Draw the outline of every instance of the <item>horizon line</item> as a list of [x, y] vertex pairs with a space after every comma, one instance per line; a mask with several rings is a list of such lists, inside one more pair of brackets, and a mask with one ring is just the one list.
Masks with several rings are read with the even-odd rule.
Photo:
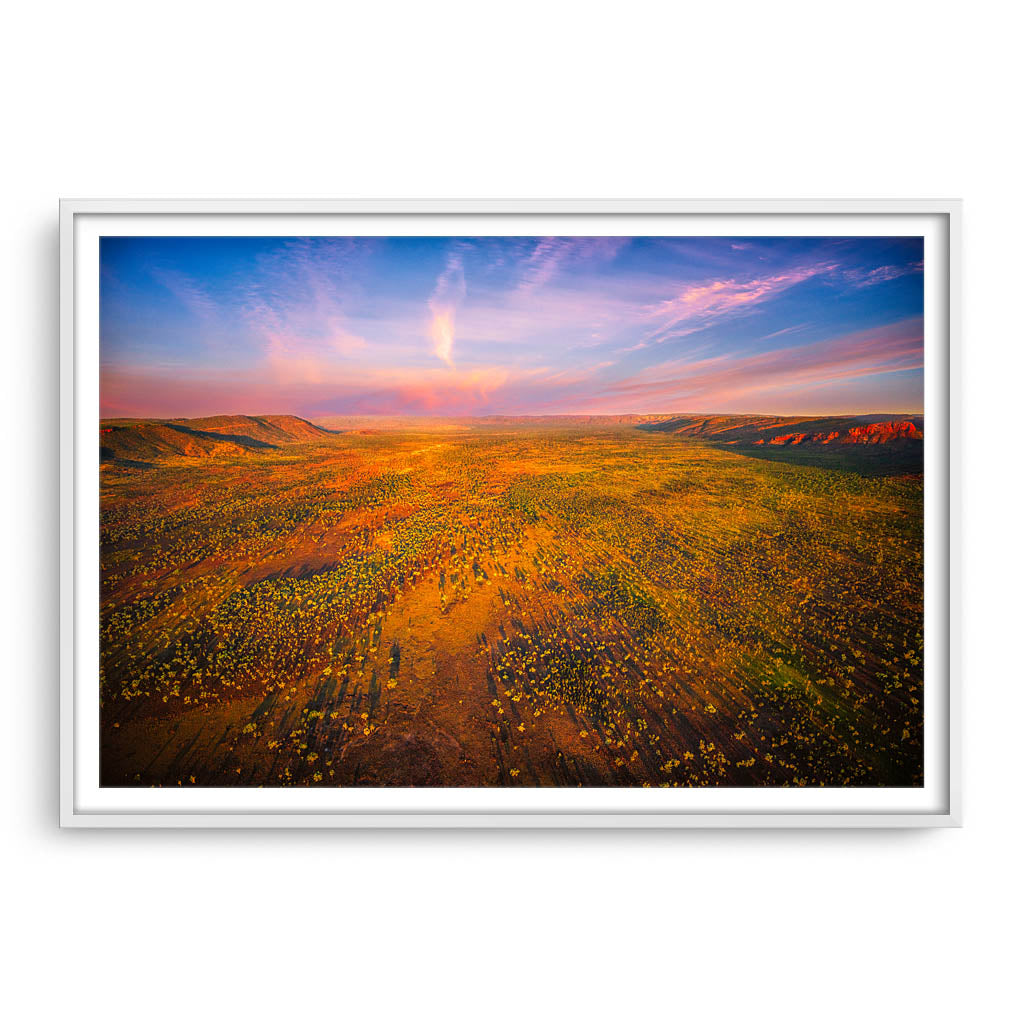
[[822, 418], [889, 416], [924, 416], [924, 411], [904, 410], [865, 412], [774, 412], [684, 411], [642, 412], [631, 411], [594, 413], [580, 412], [520, 413], [494, 413], [471, 415], [423, 413], [332, 413], [304, 416], [291, 412], [272, 412], [254, 413], [226, 412], [187, 416], [117, 415], [108, 416], [100, 415], [99, 420], [141, 420], [166, 421], [207, 419], [221, 417], [237, 417], [256, 418], [274, 416], [289, 416], [309, 422], [334, 418], [371, 419], [386, 420], [390, 419], [457, 420], [578, 418], [608, 418], [628, 416], [645, 417], [669, 416], [674, 417], [723, 417], [746, 418], [774, 417], [786, 419], [815, 417]]

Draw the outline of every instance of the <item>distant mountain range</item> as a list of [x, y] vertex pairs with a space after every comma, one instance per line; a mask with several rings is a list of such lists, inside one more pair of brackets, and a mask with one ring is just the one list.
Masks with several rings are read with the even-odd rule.
[[729, 415], [627, 414], [619, 415], [503, 416], [440, 418], [340, 416], [322, 418], [319, 424], [293, 415], [243, 416], [218, 416], [188, 419], [107, 419], [100, 423], [100, 449], [102, 462], [124, 465], [145, 465], [180, 458], [234, 457], [322, 440], [340, 433], [361, 433], [407, 429], [461, 429], [492, 426], [577, 427], [625, 426], [723, 445], [820, 448], [826, 446], [865, 445], [894, 445], [903, 448], [919, 448], [923, 441], [923, 417], [919, 415], [870, 415], [817, 417]]

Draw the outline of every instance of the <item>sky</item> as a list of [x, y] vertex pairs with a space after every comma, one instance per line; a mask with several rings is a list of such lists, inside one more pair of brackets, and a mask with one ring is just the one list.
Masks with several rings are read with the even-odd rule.
[[230, 414], [473, 416], [692, 412], [803, 414], [921, 412], [923, 405], [923, 243], [917, 237], [206, 237], [103, 237], [100, 255], [101, 415], [111, 417], [179, 417]]

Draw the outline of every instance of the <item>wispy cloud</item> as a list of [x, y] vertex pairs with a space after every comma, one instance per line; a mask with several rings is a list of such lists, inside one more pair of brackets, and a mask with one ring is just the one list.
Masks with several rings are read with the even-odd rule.
[[466, 288], [463, 261], [459, 251], [451, 252], [444, 269], [438, 278], [433, 293], [428, 301], [428, 307], [432, 317], [429, 328], [434, 354], [448, 366], [454, 369], [455, 317], [458, 305], [465, 296]]
[[[151, 415], [201, 415], [215, 412], [300, 411], [312, 416], [332, 413], [466, 415], [553, 412], [599, 413], [827, 411], [831, 392], [865, 379], [877, 380], [919, 369], [923, 363], [922, 321], [919, 317], [802, 346], [744, 355], [717, 353], [711, 345], [623, 378], [615, 375], [613, 360], [567, 367], [514, 368], [498, 365], [459, 369], [448, 366], [416, 370], [379, 367], [364, 371], [357, 380], [342, 367], [308, 366], [292, 360], [286, 372], [267, 364], [233, 375], [204, 372], [168, 374], [146, 366], [104, 368], [103, 415], [132, 415], [142, 406]], [[916, 386], [909, 382], [901, 394], [900, 411], [913, 412], [921, 407]], [[858, 409], [847, 399], [835, 411], [874, 411], [871, 390], [861, 390]]]
[[616, 408], [649, 409], [667, 402], [680, 411], [732, 410], [748, 404], [751, 399], [767, 399], [780, 393], [800, 393], [852, 379], [919, 369], [923, 366], [923, 321], [919, 316], [878, 328], [854, 332], [811, 344], [742, 355], [728, 354], [704, 355], [661, 363], [610, 385], [604, 392]]
[[532, 294], [553, 280], [566, 265], [590, 262], [603, 262], [613, 259], [616, 254], [630, 239], [622, 237], [608, 236], [604, 237], [555, 237], [541, 238], [521, 263], [518, 289], [521, 294]]
[[900, 265], [885, 265], [872, 268], [852, 267], [843, 269], [841, 273], [843, 279], [855, 288], [864, 288], [894, 280], [908, 274], [922, 272], [924, 262], [918, 261], [913, 263]]
[[812, 325], [809, 323], [803, 323], [786, 327], [761, 336], [760, 340], [765, 341], [778, 337], [798, 332], [806, 329]]
[[677, 295], [651, 306], [648, 319], [659, 322], [642, 340], [646, 343], [657, 343], [694, 333], [726, 318], [747, 313], [782, 292], [812, 278], [836, 270], [836, 264], [817, 264], [811, 266], [794, 268], [774, 275], [743, 280], [734, 278], [717, 279], [698, 284], [689, 284]]
[[[417, 410], [475, 412], [700, 410], [712, 406], [733, 411], [751, 401], [771, 404], [827, 381], [864, 381], [895, 367], [920, 367], [920, 343], [906, 340], [905, 360], [881, 359], [898, 351], [892, 335], [884, 352], [874, 332], [921, 311], [920, 248], [913, 239], [710, 238], [677, 236], [669, 238], [565, 237], [220, 239], [206, 243], [144, 239], [109, 242], [103, 296], [104, 405], [143, 414], [176, 400], [184, 408], [223, 411], [246, 396], [248, 411], [340, 412]], [[921, 387], [920, 370], [905, 379], [908, 396]]]
[[219, 314], [218, 304], [211, 298], [201, 286], [188, 276], [178, 271], [155, 266], [151, 272], [153, 277], [173, 295], [190, 314], [202, 320], [213, 321], [217, 319]]
[[323, 380], [338, 358], [349, 358], [369, 348], [368, 340], [353, 329], [345, 307], [351, 287], [349, 279], [350, 266], [364, 252], [354, 239], [296, 239], [287, 241], [280, 251], [259, 261], [258, 271], [249, 278], [238, 307], [238, 316], [248, 325], [268, 364], [281, 379], [317, 383]]

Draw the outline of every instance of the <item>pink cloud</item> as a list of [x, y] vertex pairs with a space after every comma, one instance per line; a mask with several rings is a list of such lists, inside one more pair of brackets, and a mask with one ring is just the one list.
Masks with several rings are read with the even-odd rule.
[[659, 322], [643, 340], [656, 343], [694, 333], [723, 318], [743, 313], [783, 291], [816, 276], [835, 270], [835, 264], [819, 264], [813, 266], [793, 269], [773, 276], [743, 281], [732, 279], [715, 280], [702, 284], [689, 285], [676, 296], [655, 304], [648, 309], [648, 317]]
[[734, 411], [753, 400], [765, 400], [774, 395], [806, 392], [839, 382], [873, 375], [920, 369], [923, 365], [923, 328], [920, 316], [883, 327], [851, 333], [831, 340], [744, 356], [723, 355], [697, 359], [679, 359], [650, 368], [607, 387], [604, 398], [616, 402], [616, 409], [650, 408], [652, 403], [691, 403], [685, 407], [700, 411], [710, 407], [723, 411]]
[[614, 363], [609, 360], [567, 368], [494, 366], [459, 369], [444, 367], [369, 367], [311, 359], [288, 350], [288, 338], [277, 339], [282, 354], [248, 370], [188, 371], [177, 368], [108, 366], [102, 370], [102, 415], [107, 416], [192, 416], [214, 414], [292, 412], [312, 416], [342, 412], [386, 415], [417, 414], [464, 416], [493, 413], [570, 412], [590, 413], [699, 412], [878, 411], [872, 393], [897, 396], [901, 412], [919, 411], [922, 401], [920, 379], [904, 375], [923, 366], [922, 319], [918, 317], [788, 349], [743, 355], [714, 353], [710, 348], [642, 370], [625, 379], [614, 379]]
[[235, 414], [297, 413], [308, 416], [344, 412], [388, 415], [397, 414], [472, 415], [509, 387], [523, 387], [537, 372], [516, 373], [505, 367], [481, 367], [470, 370], [437, 369], [368, 369], [354, 372], [300, 359], [288, 359], [284, 364], [269, 363], [254, 369], [236, 371], [162, 370], [149, 367], [104, 367], [101, 372], [101, 415], [105, 417], [169, 417]]

